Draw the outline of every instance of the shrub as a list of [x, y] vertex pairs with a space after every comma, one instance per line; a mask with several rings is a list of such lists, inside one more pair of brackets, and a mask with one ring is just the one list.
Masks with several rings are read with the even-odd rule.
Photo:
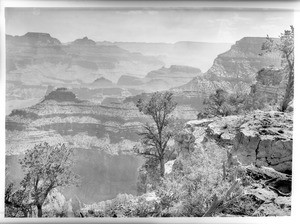
[[[223, 166], [222, 164], [227, 160], [226, 151], [220, 148], [216, 145], [212, 144], [213, 148], [208, 148], [204, 151], [197, 149], [187, 157], [179, 157], [176, 162], [178, 163], [176, 167], [171, 174], [163, 180], [163, 182], [157, 190], [157, 194], [160, 199], [159, 208], [160, 206], [161, 216], [191, 216], [198, 217], [207, 215], [207, 211], [211, 215], [218, 211], [225, 202], [241, 194], [241, 189], [237, 181], [233, 178], [224, 178]], [[232, 176], [232, 172], [227, 175]], [[211, 209], [213, 205], [215, 208]]]

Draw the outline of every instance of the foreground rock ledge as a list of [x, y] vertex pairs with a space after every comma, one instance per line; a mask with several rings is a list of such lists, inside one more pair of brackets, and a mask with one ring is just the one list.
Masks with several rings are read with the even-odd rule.
[[261, 166], [272, 167], [277, 171], [290, 174], [292, 171], [292, 158], [293, 138], [292, 134], [293, 130], [293, 113], [285, 113], [274, 111], [266, 112], [260, 111], [256, 111], [246, 115], [241, 115], [231, 116], [206, 120], [192, 121], [187, 124], [193, 127], [197, 130], [197, 128], [204, 129], [206, 137], [212, 138], [214, 139], [224, 146], [232, 148], [232, 152], [236, 155], [241, 163], [245, 165], [253, 164], [257, 166]]

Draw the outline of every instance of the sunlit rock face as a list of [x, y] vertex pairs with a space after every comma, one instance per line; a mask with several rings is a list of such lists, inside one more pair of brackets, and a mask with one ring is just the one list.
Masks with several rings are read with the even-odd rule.
[[215, 60], [213, 66], [209, 69], [207, 73], [207, 77], [212, 80], [216, 80], [221, 79], [225, 81], [236, 82], [242, 81], [247, 83], [251, 83], [255, 80], [256, 74], [260, 69], [273, 65], [274, 66], [280, 66], [281, 61], [279, 55], [276, 53], [261, 55], [262, 51], [261, 49], [263, 44], [266, 40], [266, 38], [258, 37], [244, 37], [233, 45], [230, 50], [224, 53], [219, 55]]
[[179, 91], [196, 91], [206, 93], [214, 92], [217, 88], [221, 88], [229, 92], [241, 92], [250, 93], [250, 86], [255, 83], [255, 79], [257, 72], [263, 68], [271, 66], [280, 67], [281, 59], [280, 55], [277, 53], [262, 54], [261, 46], [266, 40], [266, 38], [256, 37], [245, 37], [238, 41], [227, 51], [219, 55], [215, 60], [211, 68], [201, 77], [196, 77], [188, 83], [175, 89]]
[[259, 166], [263, 166], [270, 167], [280, 172], [291, 173], [292, 169], [292, 163], [293, 135], [292, 137], [293, 128], [292, 113], [283, 113], [275, 111], [267, 112], [257, 111], [244, 116], [231, 116], [200, 121], [189, 122], [189, 125], [195, 128], [196, 140], [199, 138], [204, 142], [206, 137], [213, 139], [223, 146], [231, 149], [241, 163], [245, 165], [253, 164]]

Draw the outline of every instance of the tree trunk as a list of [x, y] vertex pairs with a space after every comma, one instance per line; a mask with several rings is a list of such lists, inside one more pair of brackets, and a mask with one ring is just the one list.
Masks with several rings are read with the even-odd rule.
[[282, 100], [281, 111], [283, 112], [287, 109], [288, 105], [290, 102], [292, 98], [292, 96], [294, 85], [293, 75], [293, 71], [290, 71], [289, 75], [288, 82], [285, 93], [283, 101]]
[[23, 213], [25, 218], [29, 217], [28, 216], [28, 211], [26, 209], [22, 210]]
[[165, 169], [164, 158], [160, 158], [160, 176], [163, 177], [164, 177]]
[[38, 213], [38, 217], [42, 217], [42, 205], [37, 205]]

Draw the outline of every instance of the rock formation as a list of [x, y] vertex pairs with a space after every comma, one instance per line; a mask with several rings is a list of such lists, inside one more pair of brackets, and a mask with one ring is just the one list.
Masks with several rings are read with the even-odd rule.
[[292, 137], [293, 124], [292, 119], [293, 114], [274, 111], [267, 112], [259, 111], [255, 111], [248, 115], [230, 116], [226, 117], [197, 120], [187, 122], [186, 128], [191, 130], [196, 139], [195, 143], [197, 150], [202, 150], [207, 154], [216, 147], [215, 143], [225, 151], [227, 151], [227, 166], [232, 169], [236, 170], [236, 177], [244, 183], [243, 190], [244, 192], [236, 203], [230, 205], [223, 209], [224, 216], [238, 216], [242, 215], [255, 216], [282, 216], [291, 215], [292, 159], [293, 138]]
[[128, 75], [124, 75], [120, 77], [117, 83], [117, 85], [122, 86], [136, 86], [143, 85], [144, 83], [141, 78], [139, 78], [132, 76]]
[[85, 37], [81, 39], [77, 39], [74, 41], [70, 43], [74, 45], [79, 45], [84, 46], [82, 45], [89, 46], [95, 46], [96, 44], [96, 42], [86, 37]]
[[44, 101], [51, 100], [53, 100], [57, 102], [72, 102], [79, 103], [80, 101], [73, 92], [70, 91], [65, 88], [57, 88], [57, 89], [51, 92], [47, 95], [45, 96]]
[[103, 77], [99, 78], [97, 78], [91, 85], [92, 87], [97, 88], [109, 88], [114, 87], [114, 86], [113, 82], [108, 79], [107, 79]]
[[250, 86], [255, 83], [255, 79], [257, 72], [263, 68], [270, 66], [279, 67], [281, 62], [280, 55], [276, 53], [263, 55], [261, 56], [262, 51], [261, 49], [262, 45], [266, 39], [258, 37], [245, 37], [235, 43], [230, 50], [217, 56], [212, 66], [203, 76], [195, 78], [183, 86], [176, 88], [177, 91], [193, 91], [214, 92], [218, 88], [222, 88], [228, 92], [243, 92], [250, 93]]
[[197, 76], [201, 76], [202, 74], [201, 70], [197, 68], [186, 66], [184, 66], [172, 65], [168, 68], [163, 67], [157, 70], [149, 72], [145, 77], [145, 80], [150, 80], [147, 82], [150, 82], [154, 80], [160, 80], [166, 83], [167, 84], [166, 89], [172, 88], [178, 86], [179, 86], [183, 83], [185, 83], [189, 82], [193, 78]]
[[[188, 123], [188, 125], [195, 127], [201, 127], [199, 131], [194, 133], [202, 133], [201, 139], [212, 138], [225, 147], [228, 147], [241, 163], [245, 165], [253, 164], [257, 166], [263, 166], [270, 167], [278, 171], [290, 174], [292, 171], [292, 147], [293, 139], [292, 134], [293, 128], [292, 113], [285, 113], [273, 111], [269, 112], [257, 111], [247, 115], [231, 116], [221, 118], [207, 119]], [[207, 133], [204, 136], [203, 133]]]
[[9, 46], [12, 45], [16, 46], [17, 45], [30, 45], [39, 47], [50, 46], [59, 46], [62, 44], [61, 43], [58, 39], [51, 37], [51, 35], [47, 33], [29, 32], [22, 36], [16, 36], [6, 35], [6, 40]]

